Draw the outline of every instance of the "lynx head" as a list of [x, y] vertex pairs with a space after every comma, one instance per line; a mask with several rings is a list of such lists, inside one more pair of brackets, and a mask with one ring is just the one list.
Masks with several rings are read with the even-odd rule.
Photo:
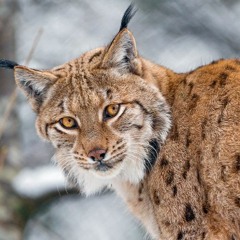
[[89, 194], [115, 181], [122, 180], [138, 183], [151, 168], [155, 161], [161, 145], [165, 140], [170, 124], [169, 108], [157, 87], [150, 83], [146, 76], [142, 61], [138, 54], [134, 37], [127, 27], [129, 21], [134, 14], [133, 8], [131, 5], [124, 14], [120, 30], [110, 44], [106, 47], [95, 49], [86, 53], [74, 60], [50, 70], [37, 70], [28, 68], [9, 61], [1, 61], [1, 66], [14, 69], [16, 82], [19, 87], [26, 95], [33, 109], [37, 113], [36, 126], [39, 135], [53, 144], [56, 149], [55, 159], [70, 179], [75, 180], [85, 193]]

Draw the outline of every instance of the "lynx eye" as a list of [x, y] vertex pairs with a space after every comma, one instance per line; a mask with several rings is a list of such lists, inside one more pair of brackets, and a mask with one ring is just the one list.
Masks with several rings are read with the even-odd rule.
[[73, 118], [69, 117], [64, 117], [60, 119], [59, 122], [61, 125], [63, 127], [67, 129], [73, 129], [78, 127], [77, 123]]
[[105, 108], [104, 113], [104, 119], [107, 119], [115, 117], [118, 113], [120, 108], [120, 104], [113, 104], [109, 105]]

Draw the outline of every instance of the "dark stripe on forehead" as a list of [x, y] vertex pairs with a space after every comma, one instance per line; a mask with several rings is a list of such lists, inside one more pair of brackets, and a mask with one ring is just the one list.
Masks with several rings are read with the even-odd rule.
[[61, 114], [65, 111], [64, 106], [64, 101], [62, 100], [58, 105], [58, 106], [60, 109], [60, 114]]
[[107, 89], [106, 93], [107, 95], [107, 99], [108, 97], [110, 101], [112, 98], [112, 90], [111, 89]]
[[84, 73], [82, 71], [83, 66], [83, 62], [82, 58], [80, 63], [79, 60], [81, 59], [76, 59], [74, 62], [74, 73], [71, 80], [72, 87], [75, 88], [76, 84], [73, 82], [78, 81], [76, 82], [81, 81], [81, 84], [78, 84], [78, 91], [80, 91], [80, 96], [83, 97], [83, 93], [84, 93], [83, 89], [84, 79]]

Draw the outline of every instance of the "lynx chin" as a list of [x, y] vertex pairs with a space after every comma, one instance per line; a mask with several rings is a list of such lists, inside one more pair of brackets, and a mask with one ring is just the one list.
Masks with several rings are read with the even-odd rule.
[[87, 195], [101, 191], [105, 187], [113, 188], [124, 200], [132, 212], [143, 224], [154, 240], [203, 240], [240, 240], [240, 63], [238, 59], [216, 61], [186, 73], [178, 74], [162, 66], [153, 63], [141, 57], [138, 53], [133, 35], [126, 27], [136, 11], [131, 4], [124, 14], [119, 31], [109, 45], [92, 50], [69, 62], [49, 70], [38, 70], [29, 68], [7, 60], [0, 60], [0, 67], [13, 69], [18, 87], [23, 91], [32, 107], [37, 114], [36, 127], [38, 134], [44, 139], [51, 142], [56, 149], [55, 158], [69, 180], [74, 183]]

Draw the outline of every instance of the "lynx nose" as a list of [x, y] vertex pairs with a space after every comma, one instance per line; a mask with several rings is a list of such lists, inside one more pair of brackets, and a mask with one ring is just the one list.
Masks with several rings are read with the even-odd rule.
[[88, 157], [92, 159], [94, 161], [99, 161], [103, 160], [106, 154], [106, 150], [97, 148], [92, 150], [88, 153]]

